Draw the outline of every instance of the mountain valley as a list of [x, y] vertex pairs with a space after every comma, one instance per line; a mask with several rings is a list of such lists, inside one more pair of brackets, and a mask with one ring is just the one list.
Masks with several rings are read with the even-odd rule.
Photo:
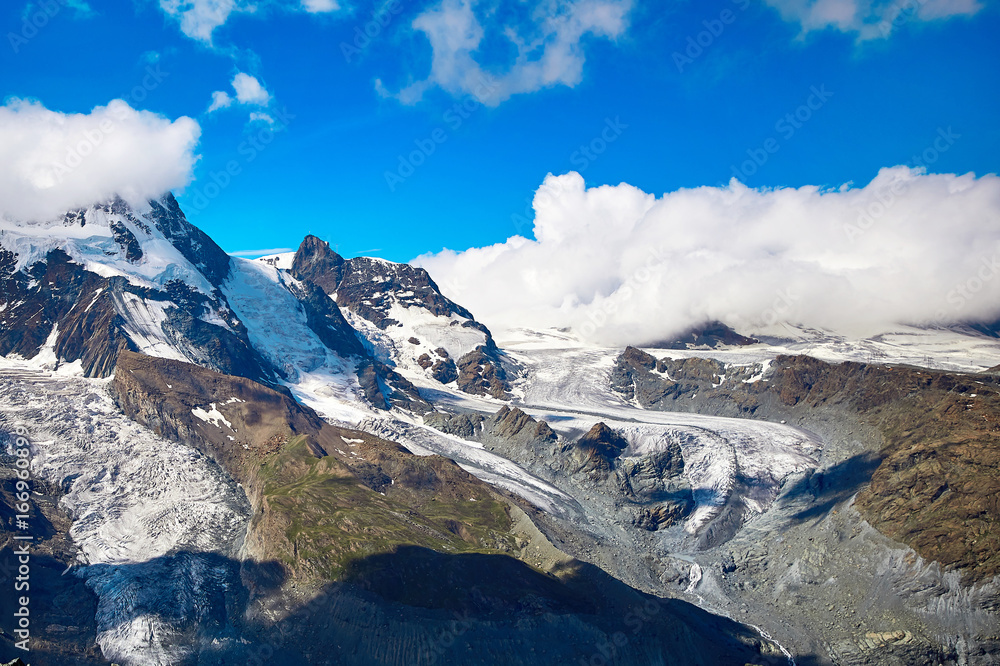
[[[14, 441], [23, 427], [31, 444], [33, 564], [39, 591], [32, 628], [41, 664], [486, 664], [990, 664], [1000, 662], [1000, 342], [991, 328], [904, 327], [862, 339], [788, 325], [737, 331], [715, 320], [649, 348], [589, 346], [565, 329], [493, 331], [445, 295], [425, 269], [374, 258], [345, 258], [312, 235], [295, 252], [252, 260], [230, 257], [187, 219], [171, 194], [140, 206], [116, 199], [43, 223], [0, 220], [0, 405], [6, 562], [12, 559], [17, 469]], [[15, 656], [15, 627], [5, 606], [0, 647]]]

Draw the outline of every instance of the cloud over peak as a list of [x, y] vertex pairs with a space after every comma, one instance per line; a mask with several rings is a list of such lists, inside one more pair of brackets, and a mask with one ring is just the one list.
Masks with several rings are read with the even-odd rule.
[[114, 100], [85, 114], [66, 114], [47, 109], [38, 102], [13, 99], [0, 108], [0, 214], [22, 220], [51, 220], [71, 209], [87, 206], [117, 194], [132, 202], [141, 202], [185, 186], [191, 181], [200, 129], [197, 122], [186, 116], [173, 120], [151, 112], [135, 110], [122, 100]]
[[758, 332], [782, 321], [855, 333], [872, 333], [900, 323], [955, 323], [1000, 319], [1000, 177], [925, 173], [905, 167], [884, 168], [866, 187], [751, 189], [734, 180], [728, 186], [682, 189], [656, 197], [627, 184], [586, 188], [579, 173], [547, 177], [534, 196], [534, 239], [515, 236], [495, 246], [421, 256], [415, 261], [429, 270], [448, 295], [464, 304], [491, 327], [570, 327], [590, 341], [614, 345], [650, 343], [668, 338], [709, 320], [721, 320], [746, 333]]

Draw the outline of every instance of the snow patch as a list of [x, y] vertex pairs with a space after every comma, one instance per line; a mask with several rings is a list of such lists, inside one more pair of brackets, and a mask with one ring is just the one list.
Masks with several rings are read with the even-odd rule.
[[210, 423], [217, 427], [221, 428], [220, 423], [225, 424], [226, 427], [236, 432], [231, 423], [216, 407], [216, 403], [210, 403], [210, 410], [207, 411], [201, 408], [195, 408], [191, 410], [192, 415], [205, 422]]

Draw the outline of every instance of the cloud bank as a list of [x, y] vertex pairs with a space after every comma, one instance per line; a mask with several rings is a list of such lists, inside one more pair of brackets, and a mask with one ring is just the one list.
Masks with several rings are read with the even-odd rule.
[[471, 309], [481, 321], [496, 329], [568, 327], [591, 342], [615, 345], [654, 343], [710, 320], [720, 320], [745, 333], [763, 332], [782, 322], [868, 335], [899, 323], [944, 324], [1000, 319], [1000, 179], [995, 175], [931, 175], [905, 167], [884, 168], [866, 187], [750, 189], [734, 179], [728, 186], [683, 189], [657, 197], [626, 184], [588, 188], [578, 173], [547, 177], [534, 196], [534, 239], [514, 236], [500, 245], [419, 256], [414, 262], [428, 269], [447, 295]]
[[19, 220], [51, 220], [72, 209], [86, 206], [118, 194], [131, 202], [142, 202], [188, 184], [197, 158], [194, 152], [200, 136], [200, 126], [187, 116], [172, 120], [150, 112], [134, 110], [124, 100], [113, 100], [106, 106], [95, 107], [89, 114], [65, 114], [49, 110], [37, 102], [14, 99], [0, 107], [0, 214]]
[[[433, 50], [431, 70], [427, 78], [407, 86], [394, 95], [404, 104], [416, 104], [430, 88], [439, 87], [454, 95], [473, 94], [486, 104], [494, 106], [516, 94], [532, 92], [557, 85], [572, 87], [581, 82], [585, 59], [583, 41], [586, 36], [615, 39], [626, 31], [631, 0], [543, 0], [529, 4], [525, 20], [498, 21], [487, 2], [481, 5], [473, 0], [444, 0], [439, 5], [423, 12], [414, 19], [412, 27], [426, 36]], [[512, 62], [484, 62], [481, 47], [503, 41], [514, 53]], [[379, 80], [378, 89], [385, 91]]]
[[856, 33], [860, 41], [888, 37], [894, 30], [909, 22], [923, 22], [945, 19], [957, 16], [971, 16], [984, 7], [979, 0], [765, 0], [766, 4], [778, 10], [784, 20], [800, 23], [803, 33], [830, 28]]

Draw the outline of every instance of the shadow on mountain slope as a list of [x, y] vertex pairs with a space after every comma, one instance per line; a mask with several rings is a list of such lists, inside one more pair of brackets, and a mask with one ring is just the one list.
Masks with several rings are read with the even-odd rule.
[[791, 519], [797, 523], [821, 519], [838, 505], [848, 500], [871, 480], [872, 475], [882, 462], [882, 457], [874, 453], [866, 452], [852, 456], [825, 469], [811, 471], [795, 482], [784, 495], [783, 502], [793, 502], [800, 499], [809, 499], [810, 506], [792, 515]]
[[[185, 653], [170, 666], [203, 666], [228, 664], [351, 665], [505, 664], [510, 665], [605, 663], [622, 665], [659, 663], [712, 664], [785, 664], [776, 647], [762, 641], [754, 630], [676, 599], [661, 599], [635, 591], [592, 565], [573, 562], [550, 576], [506, 555], [446, 554], [419, 547], [403, 547], [355, 561], [340, 582], [329, 582], [317, 590], [298, 589], [281, 564], [240, 562], [216, 554], [182, 552], [136, 564], [90, 567], [80, 572], [104, 594], [97, 605], [103, 612], [100, 631], [115, 631], [136, 620], [169, 626], [154, 633], [170, 649]], [[80, 579], [67, 574], [66, 583], [82, 586]], [[73, 663], [103, 663], [98, 657]], [[43, 657], [40, 664], [62, 664]], [[41, 635], [53, 627], [39, 627]]]

